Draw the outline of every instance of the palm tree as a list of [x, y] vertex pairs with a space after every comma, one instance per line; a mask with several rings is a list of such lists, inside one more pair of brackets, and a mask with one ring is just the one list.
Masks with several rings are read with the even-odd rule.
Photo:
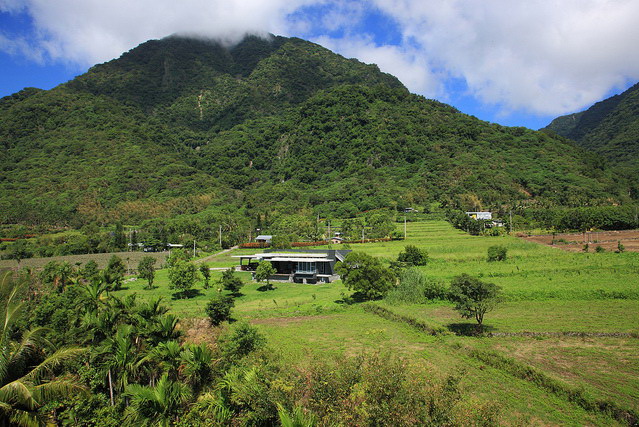
[[111, 338], [107, 338], [101, 345], [101, 353], [108, 356], [103, 365], [106, 371], [110, 394], [111, 404], [114, 405], [114, 390], [124, 390], [129, 383], [129, 380], [133, 378], [138, 371], [138, 353], [135, 347], [133, 337], [133, 327], [130, 325], [121, 325], [118, 329], [115, 336]]
[[[182, 362], [181, 358], [182, 348], [180, 344], [176, 341], [172, 340], [172, 341], [161, 342], [146, 355], [137, 365], [141, 365], [149, 362], [156, 365], [160, 369], [162, 373], [168, 375], [170, 380], [177, 380], [179, 369]], [[159, 375], [151, 373], [151, 382]]]
[[184, 362], [183, 373], [187, 381], [191, 386], [195, 394], [198, 394], [202, 387], [211, 380], [213, 372], [214, 355], [211, 349], [204, 343], [197, 345], [189, 345], [182, 353], [182, 358]]
[[[8, 424], [26, 426], [42, 425], [44, 421], [42, 415], [38, 414], [38, 409], [51, 400], [67, 397], [77, 393], [83, 393], [87, 390], [71, 377], [64, 377], [45, 380], [52, 376], [52, 372], [67, 362], [81, 355], [85, 350], [77, 347], [61, 349], [42, 360], [44, 354], [43, 348], [50, 345], [44, 337], [47, 328], [37, 328], [24, 333], [20, 342], [11, 341], [10, 333], [21, 312], [22, 304], [18, 299], [24, 283], [13, 282], [8, 272], [0, 279], [0, 291], [2, 295], [2, 302], [0, 306], [0, 318], [3, 322], [0, 326], [0, 424], [4, 425]], [[35, 360], [43, 361], [34, 365]]]
[[190, 398], [190, 394], [187, 387], [181, 383], [172, 381], [168, 379], [168, 375], [165, 373], [154, 387], [148, 387], [137, 384], [132, 384], [127, 386], [125, 392], [125, 396], [130, 398], [130, 403], [125, 412], [125, 420], [132, 425], [145, 425], [168, 426], [174, 421], [179, 413]]

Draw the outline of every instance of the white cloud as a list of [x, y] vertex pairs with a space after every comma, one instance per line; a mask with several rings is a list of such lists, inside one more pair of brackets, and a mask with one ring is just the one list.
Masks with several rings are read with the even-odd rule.
[[311, 0], [179, 0], [54, 0], [2, 0], [0, 10], [11, 12], [25, 10], [33, 19], [36, 32], [30, 41], [33, 48], [43, 48], [52, 59], [61, 59], [89, 65], [111, 59], [149, 39], [162, 37], [175, 33], [190, 33], [215, 38], [238, 39], [247, 32], [286, 32], [286, 16]]
[[443, 69], [451, 76], [465, 79], [471, 93], [485, 103], [502, 105], [506, 110], [523, 110], [540, 114], [559, 114], [585, 107], [605, 96], [608, 91], [631, 80], [639, 80], [639, 57], [636, 53], [636, 42], [639, 38], [639, 26], [635, 23], [639, 14], [639, 2], [631, 0], [529, 0], [520, 3], [509, 0], [441, 0], [421, 1], [399, 0], [375, 0], [376, 5], [399, 22], [405, 41], [413, 41], [436, 67]]
[[339, 39], [335, 39], [327, 37], [319, 37], [313, 41], [344, 56], [356, 58], [362, 62], [377, 64], [381, 71], [389, 73], [395, 76], [412, 92], [419, 93], [431, 98], [437, 97], [441, 98], [446, 96], [444, 92], [440, 77], [433, 73], [424, 56], [418, 51], [409, 47], [394, 46], [388, 45], [378, 46], [369, 38], [362, 36], [352, 36]]
[[[466, 81], [469, 95], [488, 105], [499, 105], [503, 112], [516, 111], [550, 115], [561, 114], [583, 108], [604, 97], [611, 89], [621, 87], [630, 80], [639, 80], [639, 56], [636, 52], [636, 42], [639, 38], [639, 1], [633, 0], [436, 0], [282, 0], [0, 0], [0, 11], [12, 13], [26, 12], [33, 18], [35, 31], [28, 38], [22, 34], [13, 37], [0, 30], [0, 51], [20, 52], [38, 61], [45, 57], [88, 65], [114, 58], [142, 42], [174, 33], [198, 34], [214, 38], [237, 39], [247, 32], [272, 32], [277, 34], [303, 36], [311, 33], [314, 40], [342, 54], [378, 64], [382, 70], [395, 75], [411, 90], [432, 97], [447, 98], [442, 89], [452, 78]], [[397, 23], [403, 41], [398, 45], [379, 45], [371, 35], [378, 29], [367, 28], [361, 33], [363, 19], [375, 6]], [[290, 16], [305, 5], [325, 5], [322, 17], [305, 12], [294, 18]]]

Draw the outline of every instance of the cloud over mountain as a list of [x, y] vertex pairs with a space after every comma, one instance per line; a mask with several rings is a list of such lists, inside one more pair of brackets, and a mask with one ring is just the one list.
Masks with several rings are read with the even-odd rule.
[[[28, 16], [31, 28], [20, 33], [0, 30], [0, 49], [12, 53], [20, 52], [33, 59], [49, 58], [88, 65], [110, 59], [146, 40], [176, 33], [237, 40], [245, 33], [272, 33], [313, 39], [347, 56], [378, 63], [382, 70], [395, 74], [412, 90], [430, 97], [446, 98], [446, 92], [457, 91], [457, 96], [470, 96], [482, 104], [496, 106], [504, 113], [519, 111], [543, 115], [554, 115], [577, 110], [602, 98], [612, 89], [620, 88], [639, 78], [639, 57], [635, 53], [639, 30], [635, 22], [639, 12], [639, 3], [634, 0], [566, 0], [560, 3], [549, 0], [514, 2], [506, 0], [469, 1], [455, 0], [374, 0], [369, 3], [349, 0], [186, 0], [178, 2], [170, 0], [55, 0], [0, 0], [0, 10], [6, 14]], [[374, 14], [383, 15], [389, 24], [382, 27], [369, 18]], [[390, 38], [391, 31], [400, 35]]]

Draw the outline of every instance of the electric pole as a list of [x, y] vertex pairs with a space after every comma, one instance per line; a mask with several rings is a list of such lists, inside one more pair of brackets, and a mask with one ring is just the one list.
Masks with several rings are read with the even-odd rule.
[[405, 215], [404, 220], [404, 240], [408, 239], [407, 238], [407, 220]]

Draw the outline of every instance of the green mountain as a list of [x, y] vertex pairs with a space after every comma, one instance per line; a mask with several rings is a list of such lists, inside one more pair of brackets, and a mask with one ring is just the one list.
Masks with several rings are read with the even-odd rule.
[[231, 216], [253, 217], [265, 212], [344, 216], [375, 208], [418, 205], [437, 200], [449, 205], [472, 208], [498, 206], [502, 204], [575, 205], [622, 202], [628, 198], [627, 188], [599, 159], [562, 138], [522, 128], [510, 128], [483, 122], [444, 104], [409, 93], [397, 79], [359, 61], [344, 58], [310, 42], [294, 38], [249, 36], [235, 46], [226, 46], [216, 41], [174, 37], [146, 42], [115, 60], [96, 66], [83, 75], [49, 91], [27, 89], [0, 100], [0, 141], [4, 144], [0, 160], [0, 219], [3, 223], [62, 224], [108, 223], [117, 220], [136, 222], [146, 219], [216, 211]]
[[558, 134], [576, 141], [579, 145], [602, 155], [614, 163], [634, 164], [639, 165], [639, 83], [624, 92], [597, 103], [584, 111], [556, 118], [544, 129], [553, 131]]

